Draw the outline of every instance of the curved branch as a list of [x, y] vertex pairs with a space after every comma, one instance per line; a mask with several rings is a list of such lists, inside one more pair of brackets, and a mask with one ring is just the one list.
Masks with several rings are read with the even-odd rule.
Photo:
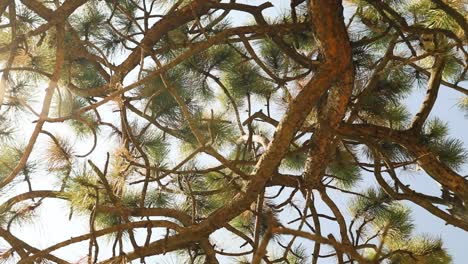
[[65, 34], [63, 25], [57, 27], [56, 60], [54, 70], [45, 95], [43, 102], [39, 120], [37, 121], [36, 125], [27, 145], [19, 162], [15, 167], [11, 173], [0, 182], [0, 189], [8, 184], [17, 176], [20, 171], [24, 169], [35, 144], [39, 134], [48, 116], [50, 108], [52, 102], [52, 98], [59, 79], [63, 63], [64, 63], [64, 36]]

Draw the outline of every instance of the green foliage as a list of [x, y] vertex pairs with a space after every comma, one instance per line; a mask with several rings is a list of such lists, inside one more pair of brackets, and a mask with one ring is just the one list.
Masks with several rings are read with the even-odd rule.
[[444, 163], [448, 166], [454, 169], [459, 169], [466, 161], [468, 154], [465, 149], [463, 141], [453, 138], [447, 138], [441, 141], [432, 142], [430, 147], [433, 152], [437, 155], [438, 159]]
[[[69, 202], [73, 212], [77, 212], [83, 215], [90, 215], [97, 205], [108, 205], [112, 203], [106, 190], [103, 185], [97, 177], [93, 176], [93, 172], [85, 170], [77, 173], [66, 186], [65, 191], [63, 195]], [[121, 224], [121, 217], [117, 215], [101, 212], [96, 212], [95, 217], [96, 228], [105, 228], [120, 224]], [[138, 198], [136, 194], [132, 193], [127, 193], [121, 197], [121, 205], [132, 207], [137, 207]]]
[[451, 168], [455, 169], [459, 169], [461, 165], [465, 163], [468, 156], [467, 152], [462, 141], [458, 139], [451, 138], [447, 136], [448, 132], [447, 124], [436, 118], [431, 120], [426, 124], [424, 128], [424, 132], [421, 141], [427, 144], [437, 157], [441, 161]]
[[[411, 159], [411, 157], [405, 148], [403, 147], [399, 144], [386, 141], [384, 141], [378, 144], [381, 152], [392, 161], [397, 162], [403, 162], [407, 161]], [[367, 147], [362, 148], [363, 152], [363, 153], [368, 159], [373, 160], [373, 156], [372, 151]]]
[[98, 44], [99, 48], [103, 50], [107, 56], [117, 55], [121, 55], [118, 53], [123, 52], [124, 48], [128, 41], [123, 37], [114, 32], [113, 30], [107, 27], [106, 28], [106, 34], [101, 34], [103, 35], [99, 36], [97, 44]]
[[[419, 24], [431, 28], [437, 28], [451, 30], [457, 34], [461, 34], [463, 29], [460, 26], [448, 13], [443, 10], [438, 8], [432, 1], [428, 0], [419, 0], [417, 1], [409, 1], [406, 7], [412, 14], [416, 14], [416, 18]], [[457, 3], [457, 1], [446, 1], [450, 6], [462, 14], [465, 12], [465, 8], [461, 2]]]
[[42, 19], [35, 13], [31, 10], [22, 5], [19, 5], [16, 11], [17, 13], [18, 20], [17, 21], [18, 25], [17, 26], [17, 30], [23, 34], [30, 30], [34, 27], [41, 23], [44, 23], [44, 20]]
[[139, 205], [140, 200], [140, 196], [138, 192], [136, 191], [128, 191], [122, 196], [121, 201], [122, 206], [132, 208], [137, 208]]
[[10, 121], [9, 118], [4, 115], [0, 114], [0, 142], [4, 142], [12, 138], [15, 131], [13, 126]]
[[[434, 239], [423, 236], [416, 236], [412, 235], [414, 225], [411, 220], [409, 208], [398, 202], [392, 201], [384, 192], [370, 188], [364, 193], [365, 197], [358, 197], [350, 202], [350, 208], [353, 216], [357, 219], [362, 218], [373, 226], [372, 230], [379, 235], [380, 239], [384, 242], [384, 251], [393, 252], [386, 255], [391, 263], [451, 263], [451, 258], [442, 247], [442, 241], [439, 239]], [[370, 236], [374, 233], [369, 230], [363, 229]], [[377, 258], [374, 251], [371, 258]]]
[[367, 189], [362, 192], [363, 196], [356, 197], [355, 199], [351, 200], [349, 204], [349, 208], [351, 213], [354, 217], [358, 217], [371, 218], [382, 213], [386, 208], [391, 200], [389, 196], [381, 190], [371, 188]]
[[[28, 142], [34, 149], [20, 175], [27, 181], [37, 167], [62, 182], [63, 197], [73, 210], [94, 222], [97, 229], [145, 219], [171, 221], [179, 225], [180, 218], [156, 215], [139, 218], [122, 212], [108, 213], [96, 208], [110, 207], [135, 209], [166, 208], [190, 216], [194, 222], [184, 228], [183, 236], [192, 232], [216, 239], [213, 229], [229, 223], [251, 239], [259, 231], [262, 242], [272, 216], [278, 231], [297, 228], [302, 219], [301, 230], [331, 240], [335, 235], [337, 244], [345, 241], [328, 223], [318, 229], [310, 214], [317, 213], [321, 221], [337, 222], [341, 231], [346, 230], [352, 243], [329, 253], [343, 253], [345, 263], [355, 261], [349, 251], [362, 255], [371, 262], [436, 264], [451, 263], [440, 239], [414, 235], [410, 210], [398, 201], [406, 199], [399, 184], [390, 187], [401, 194], [397, 200], [378, 188], [367, 188], [372, 182], [361, 182], [361, 168], [373, 172], [373, 153], [366, 145], [374, 146], [398, 168], [415, 163], [415, 146], [428, 150], [451, 169], [460, 169], [468, 156], [462, 141], [449, 137], [447, 124], [438, 119], [428, 120], [420, 134], [407, 130], [413, 113], [408, 112], [406, 97], [419, 86], [426, 87], [435, 56], [444, 56], [443, 79], [462, 87], [466, 78], [464, 52], [454, 36], [464, 43], [465, 32], [452, 16], [430, 0], [343, 1], [345, 26], [350, 39], [353, 82], [352, 94], [347, 102], [328, 96], [331, 87], [339, 88], [342, 80], [328, 64], [338, 56], [329, 56], [327, 42], [344, 29], [334, 31], [328, 40], [322, 38], [323, 28], [316, 22], [308, 1], [299, 0], [273, 8], [250, 1], [148, 1], [138, 0], [88, 1], [75, 9], [69, 17], [62, 17], [59, 8], [75, 5], [74, 1], [38, 1], [5, 1], [0, 28], [0, 58], [6, 91], [0, 114], [0, 180], [5, 180], [23, 157], [24, 148], [11, 143], [31, 133], [22, 124], [37, 128]], [[329, 133], [334, 140], [325, 143], [324, 163], [313, 167], [322, 173], [322, 186], [290, 186], [280, 186], [282, 180], [293, 172], [298, 178], [305, 174], [304, 167], [311, 146], [304, 139], [319, 135]], [[268, 263], [310, 263], [311, 244], [302, 244], [306, 237], [283, 235], [275, 232], [268, 246]], [[29, 219], [44, 199], [19, 200], [13, 205], [0, 205], [0, 225], [9, 232], [7, 226]], [[456, 217], [455, 225], [463, 220], [463, 195], [441, 180], [445, 204], [436, 197], [427, 200], [433, 210], [444, 210], [446, 218]], [[207, 263], [204, 241], [196, 239], [183, 247], [176, 263]], [[348, 201], [350, 214], [344, 215], [340, 197], [330, 196], [336, 205], [316, 199], [318, 195], [337, 188], [356, 197]], [[65, 50], [57, 85], [44, 90], [56, 70], [60, 35], [57, 30], [63, 25], [66, 32], [63, 43]], [[127, 262], [140, 251], [117, 239], [113, 241], [115, 254], [129, 253], [110, 262]], [[172, 243], [168, 252], [177, 247], [178, 231], [172, 230], [162, 237], [163, 224], [148, 240]], [[22, 183], [7, 183], [6, 192], [38, 190], [35, 179]], [[99, 142], [93, 156], [75, 155], [74, 141], [84, 144]], [[322, 118], [323, 108], [336, 102], [346, 110], [335, 118]], [[106, 178], [87, 167], [76, 168], [92, 161], [100, 165]], [[443, 1], [464, 16], [465, 5], [458, 1]], [[210, 241], [218, 256], [236, 252]], [[257, 141], [251, 143], [244, 131], [270, 142], [268, 149]], [[375, 124], [396, 132], [389, 137], [373, 130]], [[380, 3], [393, 8], [401, 17], [377, 7]], [[468, 100], [464, 97], [458, 106], [468, 114]], [[266, 193], [260, 212], [256, 212], [260, 193]], [[429, 34], [435, 39], [430, 47], [421, 43]], [[303, 88], [315, 78], [322, 87]], [[99, 242], [100, 259], [109, 247]], [[54, 88], [51, 108], [47, 109], [50, 88]], [[252, 254], [248, 253], [238, 263], [250, 263]], [[185, 165], [174, 167], [181, 161], [172, 159], [178, 155], [183, 157]], [[360, 127], [353, 133], [346, 132], [347, 125]], [[195, 136], [199, 132], [207, 143], [201, 145]], [[150, 184], [142, 184], [147, 172], [151, 175]], [[116, 81], [129, 89], [120, 93]], [[249, 116], [261, 110], [269, 116]], [[240, 249], [250, 250], [248, 238]], [[342, 227], [337, 209], [346, 218]], [[322, 80], [322, 70], [333, 75]], [[408, 170], [399, 170], [402, 181]], [[340, 54], [339, 45], [329, 52]], [[104, 168], [105, 152], [111, 153]], [[42, 159], [41, 167], [35, 165], [33, 160]], [[238, 20], [238, 12], [250, 18]], [[244, 44], [248, 40], [256, 56]], [[54, 16], [64, 23], [55, 24]], [[305, 102], [304, 98], [321, 98]], [[143, 185], [147, 192], [142, 200]], [[14, 10], [17, 21], [11, 21]]]
[[[171, 207], [173, 201], [172, 197], [168, 194], [154, 189], [149, 189], [144, 203], [145, 207], [150, 208], [166, 208]], [[140, 206], [141, 196], [141, 191], [134, 189], [132, 189], [125, 192], [120, 199], [121, 205], [125, 207], [132, 208], [137, 208]]]
[[453, 51], [449, 51], [445, 57], [444, 56], [445, 62], [444, 68], [443, 72], [442, 77], [446, 80], [456, 83], [465, 79], [466, 78], [465, 65], [463, 64], [464, 58], [461, 58], [457, 53]]
[[333, 161], [329, 164], [328, 169], [329, 173], [333, 176], [337, 183], [338, 187], [346, 189], [349, 189], [355, 185], [360, 179], [360, 168], [356, 164], [353, 158], [352, 154], [342, 148], [337, 148]]
[[236, 52], [232, 46], [226, 45], [220, 45], [211, 48], [206, 51], [201, 52], [193, 55], [191, 58], [184, 62], [183, 66], [186, 69], [185, 74], [190, 73], [191, 77], [194, 79], [194, 83], [198, 84], [200, 91], [201, 99], [206, 100], [213, 99], [214, 92], [209, 81], [211, 78], [204, 74], [211, 74], [213, 78], [217, 78], [213, 73], [213, 71], [217, 71], [223, 68], [227, 67], [230, 61], [236, 57]]
[[[53, 59], [54, 55], [53, 49], [51, 49], [51, 44], [47, 43], [43, 43], [39, 46], [37, 46], [31, 54], [31, 58], [30, 65], [33, 69], [39, 70], [47, 72], [51, 72], [53, 68], [55, 63]], [[44, 76], [36, 76], [34, 77], [44, 79]], [[52, 41], [51, 40], [47, 38], [44, 42], [48, 41]]]
[[[376, 42], [372, 43], [373, 47], [368, 46], [370, 45], [365, 45], [357, 47], [354, 47], [352, 51], [353, 53], [353, 64], [356, 70], [358, 71], [367, 72], [371, 70], [372, 70], [372, 66], [375, 59], [374, 52], [378, 51], [379, 48], [382, 49], [385, 47], [380, 47], [384, 45], [385, 44], [375, 43]], [[376, 34], [370, 32], [370, 36], [365, 36], [369, 38], [375, 37]], [[360, 37], [361, 36], [357, 35], [356, 38]]]
[[145, 133], [141, 134], [139, 140], [146, 153], [151, 157], [154, 163], [162, 163], [168, 154], [169, 152], [169, 146], [162, 134], [150, 129], [146, 129]]
[[[197, 65], [202, 67], [206, 71], [210, 71], [215, 69], [218, 70], [222, 69], [231, 60], [235, 58], [236, 52], [232, 46], [228, 45], [219, 45], [209, 49], [207, 53], [200, 53], [207, 56], [203, 56], [203, 61], [199, 61]], [[192, 57], [195, 58], [201, 57], [200, 55], [196, 55]]]
[[[76, 96], [66, 90], [57, 90], [57, 92], [54, 96], [53, 101], [53, 114], [59, 117], [65, 117], [75, 115], [75, 111], [76, 111], [90, 104], [84, 98]], [[99, 132], [98, 124], [95, 116], [91, 112], [87, 112], [77, 117], [70, 119], [66, 122], [75, 133], [78, 137], [83, 138], [87, 136], [93, 135], [94, 132]]]
[[398, 129], [402, 129], [403, 128], [409, 123], [411, 113], [406, 109], [406, 107], [402, 105], [392, 105], [385, 109], [384, 110], [384, 111], [386, 115], [385, 119], [386, 119], [390, 128]]
[[381, 22], [382, 18], [382, 17], [379, 12], [368, 3], [369, 2], [357, 0], [352, 0], [357, 4], [358, 10], [357, 14], [360, 20], [367, 28], [369, 31], [374, 32], [380, 33], [385, 31], [385, 27], [384, 23]]
[[[136, 13], [138, 10], [137, 6], [136, 6], [134, 1], [128, 0], [119, 0], [117, 8], [115, 9], [116, 23], [119, 26], [116, 28], [124, 34], [127, 34], [135, 32], [136, 26], [133, 19], [136, 15]], [[107, 3], [110, 4], [112, 3]]]
[[272, 40], [268, 39], [262, 42], [261, 41], [260, 53], [264, 60], [266, 65], [277, 75], [283, 73], [288, 70], [288, 59], [283, 52]]
[[106, 82], [102, 76], [98, 72], [96, 68], [88, 61], [84, 59], [79, 59], [70, 62], [66, 64], [62, 72], [63, 74], [63, 78], [67, 84], [69, 82], [76, 85], [80, 88], [84, 89], [103, 86]]
[[[80, 172], [71, 179], [70, 183], [65, 190], [64, 195], [70, 203], [71, 207], [81, 213], [88, 213], [90, 209], [94, 207], [96, 203], [97, 196], [96, 191], [99, 187], [97, 179], [93, 177], [91, 172], [86, 170]], [[98, 190], [101, 200], [104, 196], [101, 197], [102, 191]]]
[[[32, 92], [32, 86], [30, 82], [28, 82], [26, 76], [22, 76], [9, 81], [9, 89], [8, 91], [9, 97], [7, 98], [8, 104], [6, 107], [10, 113], [10, 116], [28, 111], [27, 106], [37, 102], [36, 101]], [[6, 115], [6, 112], [3, 114]]]
[[286, 34], [283, 38], [286, 43], [296, 48], [297, 50], [302, 51], [307, 51], [311, 50], [316, 47], [316, 41], [314, 36], [312, 30], [306, 30], [302, 31], [295, 31], [288, 33], [290, 34]]
[[369, 120], [378, 124], [388, 126], [392, 128], [399, 128], [403, 127], [407, 124], [410, 115], [403, 104], [401, 104], [401, 100], [405, 98], [411, 90], [413, 82], [413, 80], [402, 68], [385, 73], [377, 82], [374, 88], [370, 91], [364, 92], [360, 99], [362, 103], [360, 115], [364, 116]]
[[239, 56], [234, 59], [229, 63], [228, 68], [225, 68], [225, 74], [223, 78], [231, 94], [239, 100], [243, 98], [248, 95], [269, 95], [273, 90], [272, 86], [260, 73], [259, 67], [252, 63]]
[[[202, 176], [201, 175], [195, 174], [189, 174], [178, 177], [178, 184], [181, 185], [186, 198], [182, 206], [187, 213], [191, 215], [193, 210], [194, 202], [193, 197], [195, 197], [195, 209], [198, 216], [205, 216], [217, 209], [230, 200], [235, 195], [236, 191], [229, 183], [226, 179], [222, 178], [215, 173]], [[189, 165], [188, 169], [193, 168]]]
[[426, 124], [424, 129], [425, 133], [424, 132], [423, 138], [425, 138], [427, 142], [433, 141], [442, 140], [447, 136], [449, 131], [448, 128], [447, 123], [443, 122], [440, 118], [436, 118], [429, 120]]
[[[350, 206], [355, 219], [363, 218], [363, 224], [370, 224], [372, 229], [363, 228], [367, 236], [372, 236], [375, 232], [384, 244], [382, 255], [389, 259], [391, 263], [451, 263], [451, 258], [442, 247], [442, 243], [440, 239], [434, 239], [423, 236], [414, 236], [412, 233], [414, 225], [411, 219], [409, 208], [398, 202], [392, 200], [381, 191], [373, 189], [368, 189], [364, 194], [367, 198], [363, 197], [359, 197], [351, 201]], [[371, 258], [379, 258], [375, 255], [375, 251], [371, 251]], [[388, 255], [384, 254], [389, 251]]]
[[468, 96], [465, 96], [461, 98], [460, 99], [458, 103], [458, 107], [465, 112], [465, 117], [468, 117]]
[[171, 206], [173, 202], [172, 197], [168, 194], [167, 193], [155, 190], [151, 190], [146, 197], [145, 203], [145, 207], [146, 206], [150, 208], [166, 208]]
[[79, 138], [84, 138], [87, 136], [91, 135], [95, 132], [98, 133], [99, 129], [97, 121], [94, 116], [88, 112], [88, 113], [83, 114], [80, 119], [74, 119], [67, 122]]
[[281, 165], [285, 167], [285, 169], [300, 171], [304, 166], [306, 158], [306, 155], [303, 153], [298, 152], [300, 153], [296, 153], [289, 155], [285, 156], [285, 157], [282, 162]]
[[309, 260], [307, 256], [308, 254], [308, 250], [304, 245], [300, 244], [299, 244], [292, 249], [292, 253], [288, 255], [288, 259], [289, 263], [294, 264], [302, 264], [309, 263]]
[[[138, 91], [139, 95], [148, 100], [148, 110], [151, 110], [151, 115], [162, 120], [171, 127], [180, 128], [185, 121], [176, 101], [167, 89], [165, 85], [172, 86], [182, 98], [189, 109], [194, 112], [198, 109], [196, 98], [197, 89], [190, 89], [194, 86], [198, 86], [199, 82], [193, 79], [190, 75], [185, 72], [183, 67], [177, 67], [167, 73], [165, 77], [166, 82], [168, 83], [164, 84], [160, 76], [153, 78], [144, 84]], [[153, 96], [155, 94], [158, 96]]]
[[106, 17], [102, 9], [97, 6], [93, 3], [88, 3], [79, 14], [72, 21], [72, 23], [76, 29], [77, 32], [87, 40], [91, 37], [100, 37], [101, 33]]
[[404, 239], [409, 237], [413, 230], [414, 226], [410, 217], [410, 212], [409, 208], [400, 203], [396, 202], [392, 202], [387, 206], [385, 206], [385, 209], [380, 211], [374, 215], [375, 219], [373, 222], [374, 227], [376, 231], [382, 230], [380, 231], [386, 230], [388, 238], [392, 240], [399, 240]]
[[252, 261], [248, 258], [244, 256], [236, 258], [235, 262], [233, 263], [238, 264], [250, 264], [251, 262]]
[[[231, 221], [231, 225], [244, 233], [249, 235], [252, 237], [254, 236], [256, 219], [256, 214], [249, 210], [250, 211], [245, 211]], [[268, 208], [267, 203], [262, 207], [262, 212], [260, 220], [260, 228], [259, 233], [262, 237], [268, 229], [269, 221], [268, 216], [273, 217], [273, 222], [280, 223], [277, 213]], [[252, 210], [254, 208], [252, 205]]]
[[208, 116], [199, 119], [199, 128], [205, 136], [205, 138], [209, 139], [213, 146], [226, 146], [230, 143], [234, 141], [237, 135], [236, 136], [234, 125], [229, 121], [224, 119], [224, 114], [219, 114], [221, 115]]
[[[11, 145], [6, 144], [2, 144], [0, 147], [0, 179], [7, 177], [10, 173], [16, 167], [20, 160], [23, 154], [24, 150], [23, 146], [11, 144]], [[28, 177], [35, 171], [37, 166], [36, 162], [29, 160], [25, 167], [21, 170], [20, 175]]]
[[[111, 227], [117, 225], [122, 224], [122, 221], [120, 216], [112, 214], [102, 213], [97, 213], [95, 219], [95, 223], [97, 228], [101, 229]], [[112, 236], [116, 234], [114, 233], [109, 234]]]
[[402, 250], [398, 253], [394, 254], [390, 257], [390, 263], [409, 264], [417, 263], [418, 264], [443, 264], [452, 263], [452, 258], [446, 251], [443, 247], [441, 239], [436, 239], [426, 236], [418, 236], [409, 239], [397, 242], [389, 242], [389, 247], [393, 250]]

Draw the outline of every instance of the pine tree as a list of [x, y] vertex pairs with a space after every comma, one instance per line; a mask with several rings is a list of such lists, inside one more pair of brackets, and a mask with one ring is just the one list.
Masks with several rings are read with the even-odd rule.
[[[435, 107], [439, 95], [452, 90], [461, 97], [452, 112], [468, 116], [467, 59], [468, 29], [466, 3], [453, 0], [373, 0], [325, 1], [283, 0], [274, 2], [207, 0], [179, 1], [133, 0], [8, 0], [0, 1], [0, 190], [2, 200], [0, 206], [0, 263], [179, 263], [450, 263], [453, 259], [437, 234], [418, 234], [414, 228], [420, 225], [411, 215], [414, 205], [425, 209], [432, 222], [442, 221], [464, 232], [468, 231], [468, 189], [465, 142], [450, 133], [448, 120], [443, 120]], [[64, 234], [61, 242], [35, 237], [24, 238], [23, 228], [34, 228], [35, 221], [49, 221], [57, 216], [73, 231], [73, 237]], [[429, 191], [423, 183], [410, 184], [410, 176], [416, 174], [440, 191]], [[409, 107], [418, 91], [426, 93], [417, 111]], [[71, 255], [62, 253], [69, 248], [80, 248]]]

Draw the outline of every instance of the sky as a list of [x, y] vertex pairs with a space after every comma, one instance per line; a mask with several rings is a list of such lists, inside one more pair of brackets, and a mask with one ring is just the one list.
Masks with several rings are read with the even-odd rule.
[[[24, 225], [20, 228], [15, 227], [12, 233], [40, 248], [59, 242], [66, 238], [82, 234], [87, 231], [87, 218], [80, 218], [68, 221], [69, 208], [65, 202], [50, 199], [38, 210], [38, 215], [30, 225]], [[413, 210], [412, 215], [415, 223], [416, 233], [427, 233], [441, 237], [447, 250], [453, 257], [453, 264], [465, 264], [468, 257], [468, 234], [460, 229], [448, 226], [438, 219], [417, 206], [409, 204]], [[449, 123], [451, 136], [461, 139], [468, 149], [468, 118], [455, 106], [461, 94], [447, 87], [442, 87], [431, 117], [436, 116]], [[419, 189], [430, 192], [437, 192], [435, 186], [423, 172], [413, 172], [407, 181]], [[71, 257], [78, 260], [80, 255], [76, 252], [87, 252], [87, 244], [82, 243], [57, 251], [57, 256]], [[425, 89], [418, 89], [406, 99], [410, 111], [414, 113], [418, 110], [425, 94]], [[34, 176], [35, 189], [47, 188], [53, 182], [54, 176], [43, 174]], [[90, 157], [102, 161], [105, 152], [113, 147], [113, 141], [99, 141], [98, 151]], [[272, 1], [274, 7], [267, 10], [266, 14], [276, 14], [285, 8], [289, 7], [289, 1]], [[218, 230], [214, 237], [217, 243], [233, 243], [232, 237]], [[177, 263], [176, 258], [169, 255], [153, 258], [151, 263]], [[251, 19], [244, 16], [232, 15], [233, 23], [243, 23]], [[41, 156], [45, 147], [44, 141], [39, 143], [35, 150], [35, 157]], [[83, 154], [89, 147], [89, 142], [81, 142], [78, 146], [78, 151]], [[333, 198], [337, 199], [338, 203], [343, 204], [347, 203], [346, 197], [335, 194]], [[369, 186], [375, 184], [372, 176], [365, 175], [364, 179]], [[66, 134], [66, 127], [59, 125], [52, 129]], [[466, 164], [459, 172], [463, 175], [468, 175], [468, 167]], [[162, 237], [161, 232], [155, 232], [153, 236], [154, 240]], [[11, 190], [16, 193], [22, 193], [25, 189]], [[466, 87], [468, 83], [460, 84]], [[103, 239], [99, 243], [106, 243]], [[107, 257], [104, 253], [101, 257]], [[334, 227], [330, 224], [329, 228]]]

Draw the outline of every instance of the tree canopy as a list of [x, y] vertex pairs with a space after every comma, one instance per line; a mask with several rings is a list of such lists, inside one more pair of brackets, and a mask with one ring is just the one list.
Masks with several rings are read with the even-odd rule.
[[[411, 207], [420, 207], [432, 216], [429, 221], [441, 221], [463, 232], [468, 231], [468, 183], [464, 165], [467, 160], [466, 142], [452, 136], [447, 123], [433, 110], [439, 95], [454, 90], [460, 98], [451, 112], [468, 116], [467, 57], [468, 30], [466, 1], [458, 0], [282, 0], [273, 2], [224, 0], [0, 0], [0, 196], [0, 263], [180, 263], [404, 263], [451, 264], [451, 258], [438, 234], [418, 234], [414, 228], [421, 224], [412, 220]], [[83, 232], [54, 243], [46, 237], [24, 240], [20, 231], [40, 219], [46, 221], [61, 216], [63, 225]], [[412, 94], [426, 92], [416, 111], [409, 109]], [[61, 251], [79, 244], [81, 250], [69, 255]]]

